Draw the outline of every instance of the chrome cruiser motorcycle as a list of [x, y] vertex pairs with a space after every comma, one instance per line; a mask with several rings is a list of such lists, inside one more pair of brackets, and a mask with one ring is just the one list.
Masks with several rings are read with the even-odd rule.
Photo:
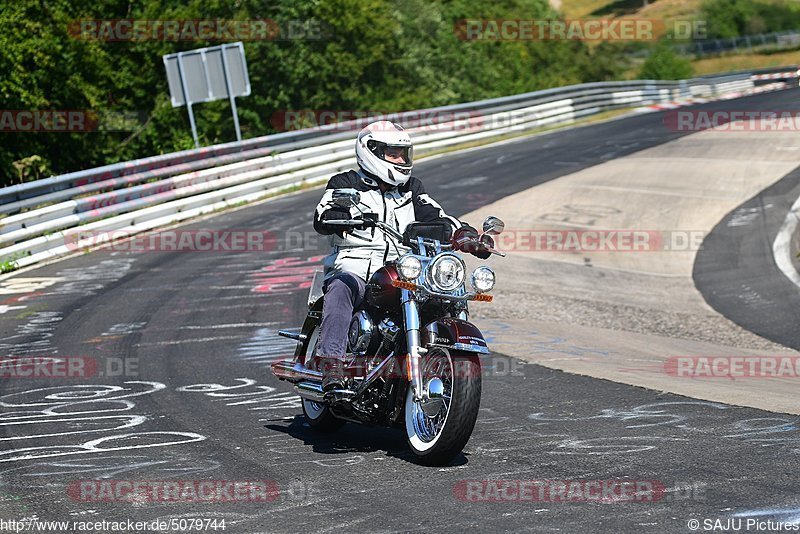
[[488, 266], [479, 266], [471, 275], [472, 292], [466, 289], [467, 268], [458, 253], [478, 247], [493, 254], [505, 256], [495, 249], [492, 236], [502, 233], [505, 224], [495, 216], [487, 218], [478, 237], [451, 244], [444, 226], [428, 223], [411, 223], [403, 234], [361, 211], [359, 192], [349, 189], [334, 191], [334, 202], [341, 207], [356, 207], [365, 218], [328, 222], [346, 227], [376, 227], [411, 251], [376, 271], [368, 282], [363, 306], [355, 310], [349, 329], [345, 389], [322, 392], [322, 375], [314, 357], [319, 334], [323, 302], [321, 272], [317, 274], [309, 296], [309, 311], [300, 332], [280, 331], [280, 335], [298, 341], [293, 360], [272, 363], [272, 372], [277, 378], [291, 382], [302, 399], [303, 411], [310, 426], [319, 431], [337, 430], [346, 420], [368, 425], [401, 426], [405, 428], [408, 444], [420, 463], [428, 465], [446, 465], [462, 451], [470, 437], [479, 411], [481, 392], [481, 354], [488, 354], [488, 347], [479, 329], [468, 321], [468, 301], [492, 302], [489, 293], [495, 284], [495, 274]]

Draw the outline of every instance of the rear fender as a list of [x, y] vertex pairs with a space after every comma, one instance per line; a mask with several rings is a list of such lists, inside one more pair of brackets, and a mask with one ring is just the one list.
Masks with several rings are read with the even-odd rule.
[[319, 298], [310, 307], [301, 329], [301, 333], [306, 335], [306, 339], [297, 343], [295, 350], [294, 357], [295, 361], [306, 363], [303, 361], [307, 348], [307, 344], [311, 342], [311, 335], [314, 329], [320, 325], [323, 305], [323, 298]]

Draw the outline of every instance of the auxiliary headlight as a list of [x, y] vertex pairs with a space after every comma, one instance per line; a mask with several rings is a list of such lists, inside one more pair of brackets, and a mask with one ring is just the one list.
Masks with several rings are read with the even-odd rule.
[[419, 277], [422, 271], [422, 264], [420, 260], [413, 256], [408, 255], [401, 257], [397, 264], [398, 271], [402, 278], [409, 281], [413, 281]]
[[448, 254], [440, 256], [431, 263], [430, 268], [430, 282], [434, 288], [440, 291], [452, 291], [460, 287], [464, 282], [466, 269], [463, 262], [457, 256]]
[[476, 292], [481, 293], [485, 293], [491, 291], [495, 285], [496, 277], [494, 272], [490, 267], [482, 266], [476, 269], [472, 274], [471, 279], [472, 285]]

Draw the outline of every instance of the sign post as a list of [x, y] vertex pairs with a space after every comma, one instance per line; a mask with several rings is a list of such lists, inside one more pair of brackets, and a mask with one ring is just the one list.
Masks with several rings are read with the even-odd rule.
[[[190, 123], [192, 133], [196, 149], [199, 148], [199, 143], [196, 125], [192, 108], [192, 104], [189, 100], [186, 93], [186, 86], [184, 70], [180, 54], [177, 57], [178, 72], [183, 101], [186, 102]], [[174, 98], [173, 99], [173, 107], [175, 107]]]
[[226, 90], [228, 94], [233, 116], [234, 124], [237, 137], [237, 141], [241, 141], [241, 135], [237, 110], [235, 102], [235, 98], [231, 90], [231, 86], [230, 73], [228, 67], [224, 51], [221, 55], [222, 65], [224, 74]]
[[236, 96], [249, 96], [251, 89], [244, 50], [241, 42], [227, 44], [165, 55], [163, 58], [173, 107], [187, 106], [195, 146], [199, 148], [199, 141], [192, 108], [193, 104], [228, 98], [231, 106], [237, 141], [242, 139], [235, 100]]

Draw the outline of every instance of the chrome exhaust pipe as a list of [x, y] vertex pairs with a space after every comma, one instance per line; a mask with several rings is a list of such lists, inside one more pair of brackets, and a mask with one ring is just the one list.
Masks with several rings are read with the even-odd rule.
[[[271, 370], [277, 378], [295, 383], [295, 390], [300, 397], [315, 402], [323, 403], [322, 372], [311, 370], [298, 363], [290, 361], [279, 361], [271, 364]], [[355, 391], [347, 389], [336, 390], [332, 393], [345, 397], [353, 397], [358, 396], [366, 390], [382, 372], [387, 365], [394, 359], [392, 353], [382, 361], [356, 386]]]
[[319, 403], [323, 403], [323, 392], [321, 383], [304, 381], [295, 385], [295, 390], [299, 396], [310, 401]]
[[284, 337], [297, 341], [302, 342], [307, 339], [307, 335], [299, 333], [283, 330], [279, 330], [277, 335]]
[[279, 379], [297, 383], [303, 381], [322, 381], [322, 373], [307, 368], [301, 364], [293, 361], [283, 360], [271, 364], [272, 373]]

